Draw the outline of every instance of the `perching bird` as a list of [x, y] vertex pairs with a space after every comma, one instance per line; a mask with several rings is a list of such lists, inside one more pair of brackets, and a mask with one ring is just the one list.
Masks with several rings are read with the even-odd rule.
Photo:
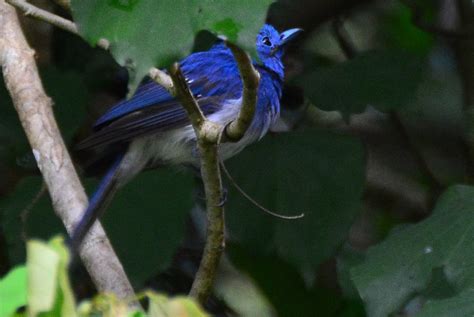
[[[71, 244], [73, 249], [77, 248], [88, 231], [110, 200], [117, 189], [125, 184], [142, 170], [167, 165], [183, 165], [200, 166], [199, 155], [196, 144], [196, 136], [185, 111], [178, 101], [162, 87], [151, 80], [139, 87], [131, 99], [121, 101], [101, 117], [94, 126], [94, 132], [77, 146], [77, 150], [88, 150], [98, 148], [113, 149], [114, 159], [96, 191], [90, 200], [88, 207], [72, 235]], [[210, 120], [224, 125], [236, 118], [241, 105], [242, 83], [237, 64], [230, 50], [222, 43], [218, 43], [208, 51], [191, 54], [180, 62], [181, 69], [192, 92], [202, 111]], [[264, 25], [258, 34], [256, 41], [257, 51], [261, 64], [253, 63], [261, 78], [258, 89], [256, 109], [253, 121], [242, 139], [238, 142], [221, 144], [219, 149], [220, 159], [224, 160], [234, 155], [250, 144], [263, 137], [279, 115], [284, 72], [282, 61], [285, 45], [299, 33], [302, 29], [291, 29], [279, 34], [271, 25]]]

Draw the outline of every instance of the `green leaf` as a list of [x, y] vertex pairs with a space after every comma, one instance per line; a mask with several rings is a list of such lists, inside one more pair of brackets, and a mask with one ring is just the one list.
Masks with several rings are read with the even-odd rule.
[[204, 317], [208, 316], [199, 306], [199, 305], [190, 298], [181, 296], [170, 299], [163, 295], [158, 294], [153, 292], [146, 292], [145, 294], [149, 300], [149, 306], [148, 313], [149, 317], [171, 317], [175, 316], [192, 317]]
[[22, 265], [15, 268], [10, 271], [4, 278], [0, 280], [0, 317], [8, 317], [14, 313], [19, 307], [26, 305], [27, 299], [27, 272], [26, 267]]
[[299, 269], [310, 284], [317, 265], [332, 256], [345, 238], [361, 203], [360, 199], [364, 186], [364, 167], [363, 152], [360, 144], [355, 138], [316, 131], [305, 131], [268, 136], [264, 141], [250, 147], [228, 164], [230, 172], [242, 188], [262, 205], [274, 211], [287, 214], [306, 213], [304, 218], [291, 221], [274, 218], [262, 212], [232, 189], [232, 185], [227, 185], [231, 191], [226, 216], [229, 239], [242, 245], [254, 254], [276, 254]]
[[30, 240], [27, 244], [28, 291], [28, 309], [29, 315], [36, 316], [36, 315], [53, 317], [58, 316], [76, 316], [75, 307], [75, 302], [71, 287], [69, 283], [68, 274], [69, 254], [62, 238], [53, 238], [49, 243], [45, 243], [38, 240]]
[[58, 282], [58, 274], [60, 258], [56, 251], [45, 243], [37, 240], [32, 240], [28, 242], [27, 248], [28, 288], [28, 307], [29, 315], [35, 316], [42, 312], [50, 311], [54, 305], [56, 297]]
[[472, 316], [474, 313], [474, 289], [468, 289], [455, 296], [451, 298], [436, 300], [430, 300], [426, 302], [423, 308], [420, 313], [415, 316], [417, 317], [443, 317], [447, 316], [454, 317], [459, 317]]
[[56, 300], [56, 308], [59, 316], [70, 316], [72, 317], [76, 315], [75, 301], [72, 289], [70, 283], [68, 273], [68, 267], [70, 258], [68, 249], [64, 243], [64, 239], [60, 237], [57, 237], [50, 240], [49, 245], [56, 251], [60, 258], [59, 266], [58, 271], [58, 294]]
[[268, 5], [273, 1], [269, 0], [246, 0], [210, 1], [164, 0], [160, 1], [116, 0], [101, 1], [89, 0], [73, 0], [72, 4], [74, 20], [78, 23], [82, 36], [94, 46], [101, 37], [109, 40], [111, 44], [110, 50], [120, 64], [129, 68], [132, 91], [151, 66], [164, 66], [168, 63], [189, 54], [193, 43], [194, 36], [201, 30], [207, 30], [222, 34], [233, 40], [237, 39], [238, 43], [247, 49], [254, 49], [256, 36], [259, 29], [264, 23]]
[[364, 111], [369, 105], [383, 111], [405, 107], [416, 91], [422, 75], [424, 59], [418, 55], [400, 51], [381, 51], [365, 53], [349, 61], [331, 66], [321, 67], [311, 71], [302, 76], [298, 81], [304, 88], [305, 92], [314, 104], [325, 110], [337, 110], [347, 113], [358, 113]]
[[171, 263], [173, 255], [183, 240], [185, 228], [185, 220], [193, 205], [192, 196], [193, 180], [189, 174], [171, 169], [162, 169], [143, 173], [133, 180], [118, 192], [103, 218], [102, 222], [127, 273], [134, 284], [139, 286], [152, 275], [167, 268]]
[[[365, 262], [351, 270], [351, 275], [362, 298], [366, 302], [366, 306], [369, 316], [386, 316], [397, 311], [410, 299], [416, 295], [423, 294], [427, 297], [433, 296], [433, 284], [449, 284], [441, 288], [445, 289], [449, 286], [453, 291], [436, 295], [438, 301], [443, 299], [447, 302], [460, 304], [465, 302], [464, 292], [474, 287], [474, 242], [474, 187], [457, 185], [449, 188], [440, 198], [431, 217], [415, 225], [406, 226], [394, 232], [383, 242], [369, 249]], [[465, 309], [458, 306], [459, 310]]]

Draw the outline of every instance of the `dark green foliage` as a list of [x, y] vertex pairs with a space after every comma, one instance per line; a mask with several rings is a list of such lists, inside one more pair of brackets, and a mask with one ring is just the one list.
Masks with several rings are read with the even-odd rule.
[[[432, 302], [426, 309], [437, 314], [425, 316], [439, 316], [443, 315], [435, 308], [442, 309], [441, 303], [461, 303], [465, 301], [466, 292], [471, 289], [474, 281], [473, 261], [474, 235], [473, 227], [474, 219], [474, 189], [469, 186], [462, 186], [458, 185], [449, 188], [438, 201], [432, 216], [416, 225], [406, 226], [394, 231], [387, 239], [369, 250], [365, 261], [352, 269], [352, 277], [366, 305], [368, 313], [372, 316], [386, 316], [401, 309], [406, 302], [417, 295], [423, 295], [427, 297], [434, 297]], [[471, 305], [460, 307], [460, 311], [474, 312]]]
[[299, 83], [303, 86], [307, 95], [316, 106], [326, 110], [338, 110], [347, 113], [360, 113], [370, 106], [383, 111], [400, 109], [405, 106], [413, 97], [420, 82], [425, 59], [416, 54], [395, 50], [393, 51], [377, 51], [361, 54], [352, 60], [335, 65], [327, 66], [321, 66], [306, 73], [299, 79]]
[[318, 265], [332, 256], [346, 236], [349, 228], [360, 208], [360, 200], [364, 185], [364, 168], [362, 147], [356, 139], [314, 130], [289, 133], [269, 136], [259, 144], [254, 145], [229, 163], [229, 169], [239, 185], [262, 205], [274, 211], [287, 214], [305, 213], [305, 218], [291, 221], [273, 218], [255, 207], [229, 186], [231, 190], [227, 212], [227, 221], [230, 239], [239, 243], [253, 254], [277, 254], [298, 269], [311, 282]]

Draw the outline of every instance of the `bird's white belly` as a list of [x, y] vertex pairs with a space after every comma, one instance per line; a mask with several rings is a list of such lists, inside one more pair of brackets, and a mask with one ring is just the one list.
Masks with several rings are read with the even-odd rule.
[[[175, 129], [165, 132], [148, 136], [138, 139], [132, 143], [131, 147], [139, 149], [145, 153], [149, 162], [160, 164], [191, 164], [199, 166], [199, 154], [196, 148], [196, 137], [192, 125]], [[238, 142], [221, 144], [219, 151], [220, 157], [224, 160], [240, 152], [246, 145], [257, 140], [261, 133], [256, 133], [250, 131]], [[240, 109], [241, 99], [237, 99], [228, 101], [221, 111], [215, 113], [208, 116], [208, 120], [224, 125], [236, 118]]]
[[[133, 141], [130, 145], [122, 165], [125, 175], [128, 175], [127, 179], [129, 179], [149, 165], [189, 165], [200, 166], [199, 153], [196, 144], [196, 138], [192, 125], [175, 129], [139, 138]], [[251, 126], [242, 139], [238, 142], [227, 142], [220, 145], [219, 150], [219, 155], [222, 160], [226, 160], [241, 151], [249, 144], [254, 142], [264, 135], [268, 129], [271, 122], [271, 118], [265, 118], [265, 124], [258, 123], [255, 119]], [[208, 116], [208, 120], [224, 125], [236, 118], [240, 109], [241, 99], [227, 101], [229, 102], [220, 111]]]

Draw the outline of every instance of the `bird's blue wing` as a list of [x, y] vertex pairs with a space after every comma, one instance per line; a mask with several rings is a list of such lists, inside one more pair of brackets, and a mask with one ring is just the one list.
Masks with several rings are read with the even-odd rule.
[[[208, 51], [191, 54], [188, 57], [181, 61], [180, 66], [191, 90], [195, 96], [200, 97], [221, 96], [225, 95], [229, 98], [237, 98], [241, 93], [241, 84], [237, 66], [229, 49], [222, 44], [217, 44]], [[99, 128], [121, 117], [147, 107], [165, 104], [173, 100], [173, 98], [164, 88], [152, 81], [148, 80], [138, 88], [135, 94], [130, 99], [121, 101], [114, 106], [95, 123], [95, 127]]]
[[[175, 100], [152, 106], [146, 107], [127, 114], [109, 124], [94, 132], [86, 139], [76, 145], [76, 150], [85, 150], [115, 144], [125, 143], [130, 141], [135, 138], [155, 133], [167, 131], [176, 128], [182, 127], [190, 124], [189, 119], [183, 107]], [[205, 115], [212, 114], [220, 109], [222, 102], [221, 97], [207, 97], [196, 100]]]
[[122, 116], [140, 109], [151, 105], [165, 102], [172, 99], [172, 96], [162, 87], [152, 81], [148, 81], [140, 86], [139, 87], [134, 95], [129, 100], [125, 99], [115, 105], [106, 113], [96, 121], [94, 126], [97, 127], [121, 117]]

